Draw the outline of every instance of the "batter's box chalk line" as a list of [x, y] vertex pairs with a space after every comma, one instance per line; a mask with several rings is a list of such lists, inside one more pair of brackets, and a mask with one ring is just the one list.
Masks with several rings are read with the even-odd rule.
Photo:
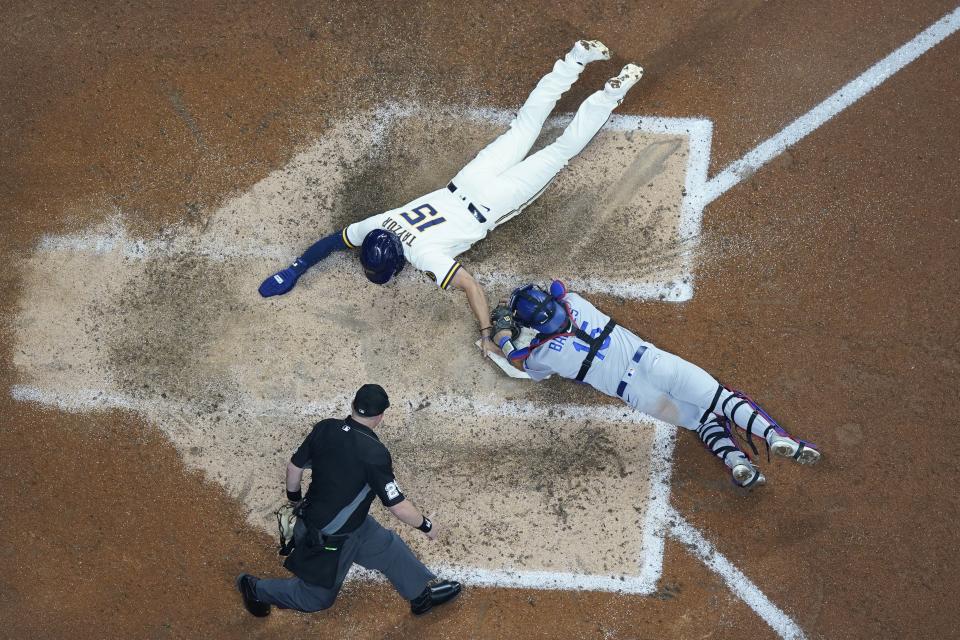
[[[654, 436], [649, 459], [651, 481], [647, 507], [641, 531], [642, 542], [637, 574], [632, 576], [609, 576], [560, 572], [493, 570], [460, 566], [432, 566], [432, 570], [439, 575], [478, 586], [529, 588], [533, 589], [606, 591], [647, 596], [655, 592], [662, 573], [665, 537], [670, 535], [686, 545], [692, 553], [723, 578], [734, 592], [785, 638], [802, 638], [803, 634], [792, 620], [766, 598], [759, 588], [737, 569], [669, 505], [671, 462], [677, 428], [617, 405], [591, 406], [567, 404], [543, 404], [528, 402], [507, 402], [496, 405], [449, 397], [435, 400], [427, 410], [456, 415], [473, 414], [496, 417], [553, 420], [560, 416], [574, 420], [589, 419], [624, 423], [635, 428], [654, 428]], [[89, 389], [66, 392], [25, 385], [14, 385], [10, 391], [12, 399], [55, 407], [68, 412], [127, 410], [146, 415], [159, 415], [178, 411], [192, 416], [199, 408], [192, 406], [171, 407], [169, 402], [141, 398]], [[244, 402], [243, 412], [251, 416], [323, 417], [343, 406], [350, 399], [344, 396], [325, 401], [301, 403], [260, 400]], [[382, 581], [381, 575], [354, 566], [347, 579]], [[399, 406], [399, 410], [414, 411], [413, 407]]]

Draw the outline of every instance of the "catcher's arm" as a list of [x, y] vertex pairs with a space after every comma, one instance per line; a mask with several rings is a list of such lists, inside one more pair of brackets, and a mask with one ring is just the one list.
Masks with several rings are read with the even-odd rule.
[[503, 354], [508, 354], [515, 349], [512, 341], [517, 339], [520, 335], [520, 329], [514, 319], [512, 311], [504, 301], [501, 301], [493, 310], [490, 314], [490, 320], [491, 332], [494, 341], [498, 346]]
[[510, 357], [516, 349], [513, 341], [520, 337], [521, 331], [514, 318], [511, 310], [505, 301], [501, 301], [493, 310], [490, 317], [494, 341], [498, 346], [508, 362], [515, 368], [521, 371], [525, 371], [522, 359], [515, 359]]
[[[504, 355], [505, 358], [512, 366], [520, 371], [525, 372], [524, 364], [522, 359], [514, 359], [510, 358], [510, 350], [505, 346], [512, 343], [510, 342], [505, 342]], [[517, 337], [508, 329], [505, 328], [498, 331], [494, 334], [494, 341], [499, 344], [506, 339], [512, 340]]]

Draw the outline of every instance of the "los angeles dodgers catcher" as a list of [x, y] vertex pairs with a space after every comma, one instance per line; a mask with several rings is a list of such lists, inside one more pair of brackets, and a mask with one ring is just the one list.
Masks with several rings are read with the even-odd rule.
[[[583, 382], [610, 396], [618, 397], [634, 408], [657, 419], [695, 431], [708, 450], [724, 462], [738, 486], [750, 488], [765, 484], [765, 479], [733, 437], [729, 426], [731, 422], [746, 432], [748, 441], [754, 453], [758, 453], [753, 441], [753, 435], [761, 436], [770, 451], [803, 464], [815, 464], [822, 455], [812, 444], [792, 437], [744, 393], [725, 387], [703, 369], [657, 347], [618, 325], [581, 296], [568, 292], [561, 281], [553, 281], [547, 291], [531, 284], [515, 289], [508, 304], [498, 305], [491, 316], [496, 341], [512, 365], [536, 380], [542, 380], [553, 374]], [[513, 343], [521, 333], [518, 325], [532, 329], [538, 333], [527, 346], [519, 347]]]
[[510, 125], [510, 129], [485, 148], [444, 187], [393, 210], [374, 215], [318, 241], [288, 267], [267, 278], [258, 289], [264, 298], [289, 292], [306, 270], [334, 251], [360, 247], [360, 259], [367, 278], [382, 285], [401, 272], [407, 260], [430, 277], [444, 290], [451, 286], [464, 291], [481, 328], [483, 353], [498, 350], [490, 338], [489, 307], [483, 289], [455, 258], [495, 228], [514, 217], [539, 196], [556, 174], [589, 143], [630, 89], [641, 77], [643, 69], [631, 63], [582, 103], [571, 123], [556, 141], [531, 156], [526, 157], [559, 97], [572, 86], [588, 63], [611, 58], [608, 48], [598, 41], [580, 40], [539, 82]]

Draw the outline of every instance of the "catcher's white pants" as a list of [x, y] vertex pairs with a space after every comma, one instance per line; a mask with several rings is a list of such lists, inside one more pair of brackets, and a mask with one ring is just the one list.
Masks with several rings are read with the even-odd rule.
[[714, 377], [698, 366], [668, 352], [662, 350], [649, 343], [644, 343], [647, 348], [636, 367], [636, 373], [628, 380], [622, 398], [635, 409], [662, 421], [695, 431], [700, 425], [702, 417], [708, 410], [720, 384]]
[[[659, 420], [695, 431], [708, 448], [731, 468], [746, 459], [742, 453], [728, 451], [738, 447], [731, 438], [726, 436], [716, 417], [728, 417], [734, 425], [745, 431], [753, 409], [748, 407], [737, 411], [738, 400], [710, 374], [698, 366], [680, 357], [644, 342], [647, 348], [626, 384], [622, 399], [636, 409]], [[761, 414], [754, 418], [753, 432], [761, 436], [771, 424]]]
[[585, 147], [607, 120], [619, 102], [601, 90], [588, 97], [581, 105], [572, 121], [556, 141], [528, 158], [524, 159], [539, 135], [542, 127], [560, 97], [578, 78], [584, 67], [571, 60], [569, 55], [556, 62], [552, 71], [541, 79], [510, 125], [510, 129], [485, 148], [454, 177], [453, 181], [475, 205], [481, 207], [490, 230], [517, 215], [541, 193], [560, 170]]

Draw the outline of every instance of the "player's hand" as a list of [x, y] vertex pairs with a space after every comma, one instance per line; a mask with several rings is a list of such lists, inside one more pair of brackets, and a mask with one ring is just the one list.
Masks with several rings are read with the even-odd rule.
[[482, 336], [480, 346], [482, 352], [482, 356], [485, 358], [489, 357], [489, 354], [492, 353], [503, 356], [502, 352], [490, 336]]
[[438, 536], [439, 528], [438, 526], [434, 521], [433, 526], [429, 532], [425, 532], [424, 535], [431, 541], [436, 541]]

